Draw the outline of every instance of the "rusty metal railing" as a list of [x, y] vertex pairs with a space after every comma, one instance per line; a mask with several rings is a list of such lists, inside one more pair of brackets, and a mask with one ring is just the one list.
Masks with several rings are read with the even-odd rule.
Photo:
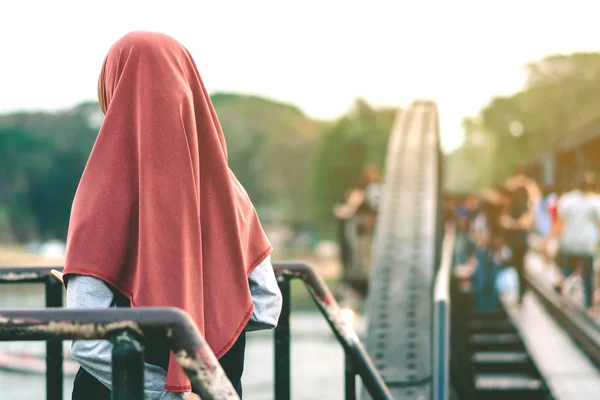
[[[0, 284], [17, 284], [40, 283], [45, 285], [45, 304], [46, 308], [63, 307], [63, 289], [61, 284], [54, 278], [50, 274], [51, 269], [63, 270], [62, 267], [30, 267], [26, 268], [16, 267], [9, 267], [5, 268], [0, 268]], [[62, 340], [51, 339], [46, 342], [46, 386], [47, 400], [63, 400], [63, 357]]]
[[295, 278], [302, 280], [313, 299], [317, 307], [328, 323], [338, 341], [342, 345], [345, 355], [345, 396], [347, 400], [356, 399], [356, 375], [360, 376], [365, 387], [374, 400], [385, 399], [393, 399], [391, 393], [370, 358], [352, 327], [342, 318], [340, 308], [331, 292], [323, 281], [308, 264], [295, 262], [282, 262], [274, 264], [275, 270], [283, 297], [283, 307], [278, 325], [275, 329], [275, 400], [289, 400], [291, 396], [290, 365], [290, 280]]
[[239, 399], [237, 393], [191, 318], [184, 311], [174, 308], [141, 308], [101, 309], [84, 309], [0, 310], [0, 341], [67, 340], [85, 340], [108, 339], [114, 344], [113, 353], [113, 400], [143, 400], [143, 335], [151, 330], [162, 329], [177, 360], [191, 381], [193, 391], [205, 399]]
[[[345, 399], [356, 399], [356, 375], [360, 376], [367, 390], [373, 399], [393, 399], [392, 395], [366, 352], [354, 330], [342, 317], [340, 308], [325, 283], [308, 264], [293, 262], [273, 263], [283, 298], [283, 307], [277, 328], [274, 330], [275, 372], [274, 387], [276, 400], [289, 400], [291, 396], [291, 340], [290, 329], [291, 299], [290, 282], [293, 278], [302, 280], [320, 312], [325, 318], [345, 353]], [[164, 319], [168, 313], [177, 313], [180, 328], [184, 314], [188, 328], [193, 331], [194, 343], [199, 344], [214, 358], [212, 353], [187, 315], [177, 309], [135, 308], [136, 309], [88, 310], [62, 310], [0, 311], [3, 318], [24, 318], [31, 324], [18, 327], [12, 322], [0, 319], [0, 340], [47, 340], [47, 368], [46, 383], [48, 400], [59, 400], [63, 399], [62, 339], [82, 339], [78, 332], [95, 327], [126, 320], [136, 328], [127, 330], [128, 335], [138, 335], [150, 326], [168, 328], [160, 324], [161, 321], [173, 325], [173, 321]], [[46, 307], [62, 307], [63, 292], [61, 286], [50, 274], [51, 269], [62, 270], [62, 267], [0, 267], [0, 284], [43, 283], [46, 287]], [[104, 336], [85, 337], [89, 339], [112, 339], [117, 347], [116, 335], [124, 331], [117, 329], [108, 334], [105, 328], [92, 328], [93, 333]], [[62, 326], [71, 326], [69, 336], [59, 336], [48, 333], [48, 326], [54, 326], [59, 320]], [[213, 397], [198, 385], [210, 383], [206, 380], [193, 382], [194, 389], [203, 399], [220, 398], [238, 398], [234, 397]], [[192, 343], [182, 330], [177, 330], [180, 342], [172, 342], [176, 349], [182, 350], [181, 343]], [[33, 327], [41, 327], [42, 334]], [[216, 369], [222, 371], [217, 361]], [[24, 332], [30, 332], [23, 336], [18, 336]], [[133, 360], [139, 356], [132, 354]], [[190, 346], [184, 348], [191, 352]], [[216, 378], [214, 374], [207, 378]], [[191, 348], [201, 348], [195, 345]], [[141, 344], [141, 337], [137, 341]]]

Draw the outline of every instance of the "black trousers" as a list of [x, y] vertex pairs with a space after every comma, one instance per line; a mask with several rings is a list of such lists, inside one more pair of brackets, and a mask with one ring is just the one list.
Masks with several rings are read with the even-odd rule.
[[513, 244], [512, 243], [511, 247], [513, 254], [513, 264], [515, 268], [518, 275], [519, 285], [519, 294], [522, 299], [527, 289], [527, 281], [525, 275], [525, 259], [528, 249], [527, 242], [517, 242]]
[[[243, 332], [229, 351], [219, 359], [219, 361], [226, 374], [232, 383], [240, 398], [242, 398], [242, 388], [241, 379], [244, 365], [246, 340], [245, 339], [245, 332]], [[111, 400], [111, 393], [109, 389], [101, 383], [84, 369], [80, 368], [75, 378], [72, 396], [72, 400]]]
[[[245, 333], [243, 331], [230, 350], [219, 359], [219, 361], [227, 376], [232, 383], [240, 398], [242, 398], [242, 388], [241, 379], [244, 367], [246, 342]], [[80, 367], [74, 381], [74, 385], [72, 395], [72, 400], [111, 400], [111, 391], [84, 369]], [[145, 349], [144, 354], [146, 363], [160, 366], [167, 371], [168, 366], [170, 350], [162, 332], [150, 332], [146, 335], [144, 345]], [[129, 307], [129, 300], [117, 291], [113, 289], [114, 297], [114, 304], [118, 307]]]

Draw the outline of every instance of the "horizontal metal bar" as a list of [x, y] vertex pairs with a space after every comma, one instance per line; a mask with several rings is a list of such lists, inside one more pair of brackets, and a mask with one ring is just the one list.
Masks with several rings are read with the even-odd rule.
[[[311, 287], [319, 298], [328, 303], [335, 302], [334, 298], [326, 285], [309, 264], [302, 262], [278, 262], [272, 264], [276, 274], [286, 274], [303, 280]], [[52, 269], [62, 272], [64, 268], [61, 266], [35, 267], [27, 267], [9, 266], [7, 267], [0, 267], [0, 284], [4, 283], [8, 284], [25, 283], [42, 283], [49, 278], [55, 279], [50, 275]]]
[[[54, 337], [65, 339], [92, 339], [107, 338], [106, 330], [122, 329], [124, 327], [136, 327], [142, 331], [149, 328], [157, 328], [176, 323], [168, 319], [164, 313], [179, 312], [187, 318], [180, 317], [179, 323], [190, 318], [184, 312], [178, 309], [151, 308], [118, 309], [121, 314], [113, 315], [109, 313], [117, 310], [60, 310], [70, 313], [60, 317], [60, 321], [46, 314], [50, 310], [12, 311], [0, 311], [0, 340], [44, 340]], [[353, 329], [342, 317], [340, 308], [332, 293], [322, 279], [309, 264], [302, 262], [277, 262], [272, 265], [276, 275], [285, 275], [291, 278], [301, 279], [304, 283], [320, 311], [324, 315], [334, 334], [345, 350], [353, 359], [356, 370], [372, 397], [376, 399], [392, 399], [393, 397]], [[50, 274], [51, 269], [62, 271], [63, 267], [0, 267], [0, 283], [20, 283], [43, 282], [47, 279], [53, 279]], [[19, 331], [19, 339], [14, 339], [17, 331], [12, 332], [12, 339], [2, 339], [4, 329], [2, 319], [22, 316], [29, 312], [27, 318], [34, 318], [37, 323], [32, 325], [42, 327]], [[192, 321], [191, 326], [199, 333]], [[81, 337], [85, 334], [91, 335], [88, 337]], [[41, 315], [41, 319], [35, 319]]]
[[162, 328], [178, 363], [180, 364], [191, 381], [193, 391], [205, 399], [240, 399], [218, 361], [188, 314], [178, 308], [140, 308], [98, 309], [54, 309], [32, 310], [0, 310], [0, 341], [15, 341], [60, 339], [64, 340], [91, 339], [109, 339], [114, 332], [124, 329], [128, 329], [141, 334], [150, 329]]
[[27, 267], [18, 267], [12, 266], [4, 267], [0, 267], [0, 284], [34, 283], [44, 283], [47, 279], [51, 278], [50, 270], [55, 269], [59, 271], [63, 270], [62, 266]]
[[319, 299], [328, 304], [337, 305], [334, 297], [322, 279], [308, 263], [300, 262], [277, 262], [273, 264], [274, 270], [277, 275], [284, 274], [301, 279], [313, 292]]

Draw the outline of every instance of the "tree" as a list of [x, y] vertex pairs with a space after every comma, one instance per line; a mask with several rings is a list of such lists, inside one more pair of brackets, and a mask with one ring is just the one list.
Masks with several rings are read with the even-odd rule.
[[349, 113], [336, 121], [327, 125], [320, 134], [313, 163], [312, 180], [312, 218], [316, 221], [333, 221], [332, 208], [335, 203], [344, 201], [344, 196], [347, 191], [355, 186], [363, 169], [366, 164], [374, 164], [383, 169], [386, 153], [387, 144], [391, 131], [396, 110], [390, 109], [377, 110], [370, 107], [364, 100], [358, 99]]
[[[465, 120], [465, 142], [459, 156], [467, 157], [476, 173], [473, 181], [478, 185], [489, 184], [507, 177], [520, 165], [552, 149], [568, 136], [576, 134], [584, 127], [600, 118], [600, 54], [592, 53], [576, 53], [569, 55], [553, 55], [527, 65], [528, 77], [526, 84], [522, 90], [512, 96], [495, 98], [479, 112], [478, 117]], [[477, 136], [480, 145], [474, 147], [471, 138]], [[481, 152], [487, 156], [481, 158]]]
[[0, 228], [0, 234], [5, 240], [14, 236], [18, 240], [26, 240], [36, 237], [39, 231], [38, 222], [32, 211], [31, 202], [32, 180], [42, 177], [52, 166], [55, 149], [50, 141], [39, 137], [19, 127], [0, 127], [0, 208], [6, 216], [2, 220]]
[[[23, 240], [66, 237], [72, 200], [82, 172], [92, 147], [103, 117], [96, 102], [85, 102], [71, 109], [52, 113], [32, 112], [20, 112], [0, 116], [0, 236], [1, 240]], [[274, 217], [281, 221], [307, 218], [310, 201], [308, 186], [315, 139], [320, 123], [309, 118], [296, 107], [254, 96], [243, 96], [235, 94], [218, 93], [212, 96], [228, 145], [229, 164], [244, 186], [261, 214]]]
[[316, 136], [320, 124], [306, 116], [295, 106], [280, 103], [256, 96], [244, 96], [226, 93], [218, 93], [211, 96], [227, 140], [229, 165], [246, 189], [249, 195], [259, 210], [266, 210], [280, 220], [305, 220], [308, 215], [309, 198], [308, 193], [308, 179]]

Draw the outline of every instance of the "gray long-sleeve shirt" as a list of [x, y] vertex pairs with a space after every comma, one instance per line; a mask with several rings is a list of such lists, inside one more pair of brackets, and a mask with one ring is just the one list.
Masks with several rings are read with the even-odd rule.
[[[269, 329], [274, 328], [277, 324], [282, 305], [282, 299], [269, 256], [254, 269], [249, 278], [249, 284], [254, 306], [254, 312], [247, 326], [246, 331]], [[84, 369], [110, 389], [112, 388], [112, 344], [106, 340], [87, 341], [83, 340], [77, 340], [72, 342], [72, 354]], [[113, 302], [113, 292], [102, 280], [89, 276], [76, 275], [69, 279], [67, 290], [67, 308], [109, 308]], [[190, 393], [165, 392], [166, 372], [162, 367], [146, 363], [144, 372], [145, 386], [145, 400], [180, 400], [188, 397]]]

